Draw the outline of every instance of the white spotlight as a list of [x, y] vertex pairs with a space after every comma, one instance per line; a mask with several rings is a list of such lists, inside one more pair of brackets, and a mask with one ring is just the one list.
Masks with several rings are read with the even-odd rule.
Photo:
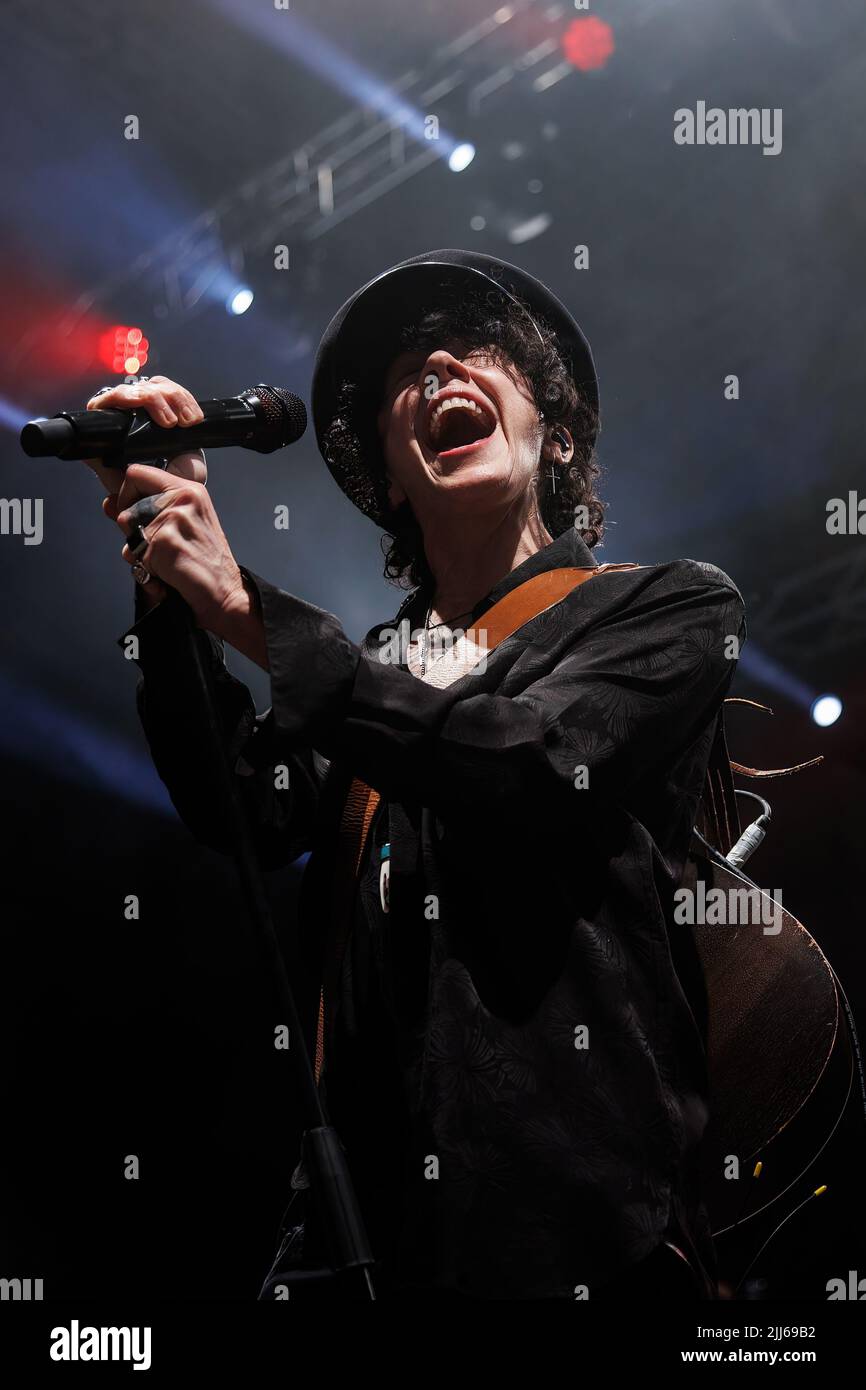
[[240, 315], [247, 311], [254, 299], [254, 294], [252, 290], [246, 287], [239, 287], [232, 292], [227, 301], [226, 307], [229, 313], [233, 315]]
[[821, 727], [827, 727], [836, 722], [841, 715], [843, 706], [841, 700], [834, 695], [828, 694], [816, 698], [811, 707], [811, 716], [814, 722]]
[[474, 146], [470, 143], [464, 143], [456, 146], [449, 157], [448, 164], [451, 171], [456, 172], [461, 172], [471, 163], [475, 156], [476, 151]]

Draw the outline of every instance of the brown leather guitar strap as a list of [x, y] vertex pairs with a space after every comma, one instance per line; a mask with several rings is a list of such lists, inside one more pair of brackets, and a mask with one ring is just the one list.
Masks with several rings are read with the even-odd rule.
[[[349, 787], [343, 807], [338, 833], [332, 884], [329, 940], [325, 944], [316, 1041], [315, 1074], [318, 1082], [324, 1065], [326, 1035], [331, 1037], [343, 959], [353, 920], [358, 881], [361, 872], [368, 835], [380, 798], [380, 794], [355, 777]], [[506, 594], [478, 620], [480, 628], [468, 630], [467, 637], [481, 647], [485, 656], [525, 624], [563, 599], [582, 583], [600, 574], [641, 567], [634, 563], [602, 564], [594, 568], [560, 568], [537, 574]]]

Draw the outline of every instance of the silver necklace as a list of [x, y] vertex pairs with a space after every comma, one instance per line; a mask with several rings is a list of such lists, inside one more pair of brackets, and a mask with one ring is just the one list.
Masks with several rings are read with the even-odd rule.
[[429, 652], [429, 643], [428, 638], [430, 631], [443, 626], [447, 627], [457, 619], [466, 616], [471, 616], [472, 610], [468, 610], [431, 626], [430, 619], [432, 612], [432, 600], [427, 611], [424, 628], [419, 646], [419, 665], [422, 676], [427, 670], [427, 659]]

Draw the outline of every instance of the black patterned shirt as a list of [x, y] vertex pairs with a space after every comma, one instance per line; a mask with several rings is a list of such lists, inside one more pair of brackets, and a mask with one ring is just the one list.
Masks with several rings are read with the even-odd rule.
[[[226, 738], [265, 864], [278, 865], [311, 848], [301, 909], [311, 980], [316, 979], [339, 805], [327, 796], [327, 768], [360, 777], [381, 794], [343, 972], [337, 1027], [322, 1081], [331, 1115], [344, 1140], [364, 1213], [387, 1279], [398, 1286], [451, 1288], [487, 1298], [575, 1298], [575, 1290], [600, 1288], [672, 1237], [706, 1271], [714, 1258], [697, 1181], [697, 1151], [707, 1118], [705, 1041], [678, 968], [672, 900], [683, 870], [714, 733], [745, 631], [743, 600], [732, 580], [712, 565], [684, 559], [595, 577], [501, 643], [485, 665], [444, 689], [431, 688], [398, 663], [380, 661], [383, 631], [403, 618], [422, 626], [425, 596], [417, 594], [359, 645], [351, 643], [336, 618], [246, 571], [259, 596], [270, 660], [272, 706], [257, 716], [247, 689], [226, 672], [217, 640], [210, 647]], [[141, 620], [139, 707], [157, 767], [192, 832], [220, 849], [226, 842], [193, 740], [176, 727], [177, 696], [168, 682], [171, 617], [156, 609]], [[474, 622], [511, 588], [544, 569], [596, 564], [582, 540], [570, 530], [508, 575], [474, 609]], [[389, 912], [379, 902], [379, 851], [390, 844]], [[273, 766], [290, 765], [290, 790], [274, 790]]]

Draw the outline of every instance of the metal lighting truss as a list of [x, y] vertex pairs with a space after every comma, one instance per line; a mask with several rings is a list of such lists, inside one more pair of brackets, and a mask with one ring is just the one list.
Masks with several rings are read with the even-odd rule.
[[[152, 297], [155, 316], [189, 316], [208, 305], [207, 288], [228, 269], [240, 278], [247, 258], [275, 247], [314, 241], [442, 158], [442, 145], [410, 136], [399, 122], [357, 105], [339, 119], [243, 183], [189, 223], [178, 228], [123, 269], [81, 293], [62, 327], [71, 333], [82, 316], [98, 304], [111, 302], [134, 285]], [[562, 25], [572, 12], [563, 3], [545, 4], [540, 0], [514, 0], [434, 52], [425, 68], [411, 70], [389, 85], [396, 99], [424, 115], [437, 115], [442, 127], [450, 124], [458, 141], [466, 122], [479, 116], [491, 99], [511, 83], [523, 81], [539, 93], [575, 71], [560, 55]], [[533, 18], [534, 45], [490, 71], [491, 37], [529, 11], [539, 11]], [[539, 29], [550, 30], [539, 39]]]

